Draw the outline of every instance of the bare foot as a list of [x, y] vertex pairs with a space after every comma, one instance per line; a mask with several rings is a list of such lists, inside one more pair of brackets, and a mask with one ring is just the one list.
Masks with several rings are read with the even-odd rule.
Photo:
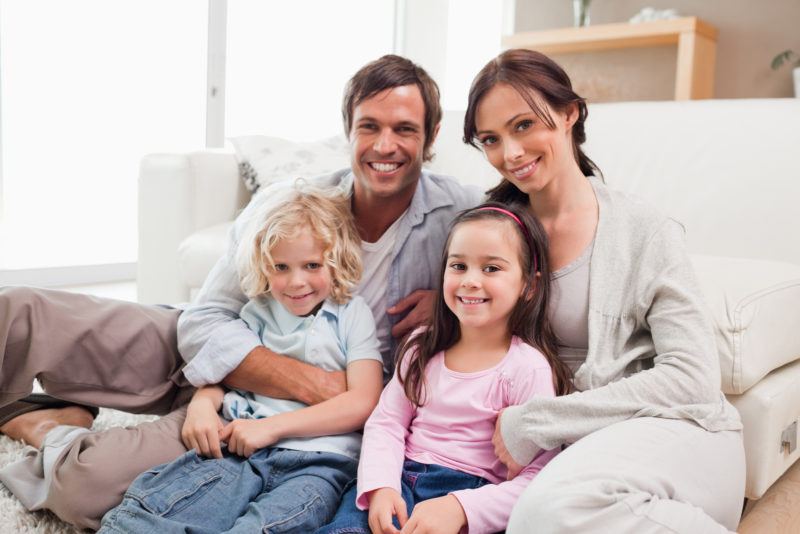
[[55, 427], [61, 425], [69, 425], [90, 428], [95, 417], [87, 410], [78, 406], [69, 406], [62, 408], [53, 408], [37, 410], [20, 415], [1, 426], [0, 431], [13, 439], [22, 440], [26, 443], [36, 448], [40, 448], [46, 434]]

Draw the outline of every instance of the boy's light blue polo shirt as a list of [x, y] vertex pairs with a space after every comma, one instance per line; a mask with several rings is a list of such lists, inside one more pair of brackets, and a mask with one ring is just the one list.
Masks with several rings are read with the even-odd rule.
[[[371, 359], [382, 362], [372, 313], [363, 298], [356, 296], [342, 306], [327, 298], [316, 315], [303, 317], [294, 315], [272, 296], [250, 300], [241, 310], [240, 317], [261, 340], [264, 346], [275, 352], [327, 370], [345, 370], [349, 363], [361, 359]], [[278, 399], [240, 390], [233, 390], [226, 394], [223, 403], [223, 415], [230, 420], [237, 418], [261, 418], [302, 408], [308, 405], [294, 400]], [[271, 446], [297, 450], [334, 452], [358, 459], [362, 434], [353, 432], [341, 435], [303, 438], [286, 438]]]

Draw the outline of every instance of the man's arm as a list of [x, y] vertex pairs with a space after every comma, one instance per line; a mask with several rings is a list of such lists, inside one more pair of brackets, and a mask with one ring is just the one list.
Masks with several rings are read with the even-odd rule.
[[258, 346], [251, 351], [238, 366], [223, 381], [228, 386], [276, 398], [297, 400], [310, 405], [325, 401], [345, 392], [347, 384], [345, 371], [326, 371], [320, 368], [276, 353], [262, 346]]
[[220, 439], [228, 443], [228, 450], [242, 456], [249, 457], [259, 449], [273, 444], [283, 438], [320, 436], [340, 434], [353, 431], [361, 428], [376, 404], [381, 392], [382, 382], [382, 361], [367, 359], [350, 362], [347, 367], [348, 387], [347, 391], [324, 402], [311, 406], [258, 419], [235, 419], [220, 432]]

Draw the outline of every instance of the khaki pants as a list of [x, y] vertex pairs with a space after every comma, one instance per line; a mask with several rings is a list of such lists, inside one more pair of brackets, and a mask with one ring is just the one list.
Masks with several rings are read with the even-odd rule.
[[651, 418], [636, 418], [612, 425], [583, 438], [554, 458], [537, 476], [520, 497], [513, 509], [507, 530], [508, 534], [609, 532], [638, 534], [661, 533], [707, 534], [729, 532], [736, 529], [744, 500], [745, 471], [744, 450], [740, 431], [711, 433], [688, 421]]
[[24, 397], [31, 392], [34, 379], [38, 379], [44, 390], [54, 397], [84, 404], [117, 409], [134, 413], [169, 414], [159, 420], [129, 428], [117, 428], [102, 432], [71, 431], [70, 427], [49, 433], [42, 450], [49, 454], [30, 448], [21, 462], [4, 469], [4, 483], [14, 491], [15, 486], [23, 503], [31, 509], [49, 508], [63, 519], [82, 527], [97, 528], [103, 514], [118, 503], [133, 478], [148, 468], [174, 459], [186, 450], [180, 439], [180, 431], [185, 415], [185, 406], [194, 391], [179, 371], [183, 363], [177, 349], [176, 326], [180, 310], [149, 306], [58, 291], [8, 287], [0, 290], [0, 406]]

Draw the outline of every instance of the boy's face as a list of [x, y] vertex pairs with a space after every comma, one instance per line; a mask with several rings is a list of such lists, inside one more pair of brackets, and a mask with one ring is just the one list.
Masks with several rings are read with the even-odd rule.
[[325, 262], [323, 245], [311, 236], [310, 229], [306, 228], [290, 239], [282, 239], [270, 250], [275, 267], [267, 276], [271, 294], [293, 314], [299, 316], [305, 316], [316, 312], [321, 304], [330, 295], [332, 283], [329, 269]]

